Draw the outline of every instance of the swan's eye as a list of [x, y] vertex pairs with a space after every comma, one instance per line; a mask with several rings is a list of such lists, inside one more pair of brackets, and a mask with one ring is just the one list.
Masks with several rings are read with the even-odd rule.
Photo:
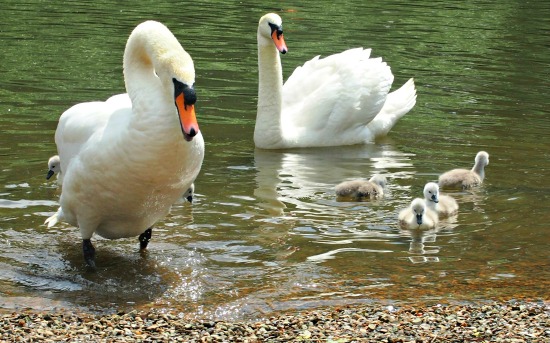
[[185, 86], [183, 91], [184, 97], [184, 103], [186, 106], [195, 104], [197, 99], [195, 90], [191, 87], [186, 86], [188, 85], [183, 85]]
[[277, 25], [272, 23], [268, 23], [271, 29], [271, 36], [276, 30], [277, 36], [278, 40], [279, 38], [283, 33], [282, 26]]
[[173, 78], [174, 88], [174, 97], [176, 98], [181, 94], [183, 93], [184, 97], [184, 105], [186, 106], [193, 105], [195, 104], [197, 99], [196, 94], [194, 88], [190, 87], [186, 84], [177, 80], [177, 79]]

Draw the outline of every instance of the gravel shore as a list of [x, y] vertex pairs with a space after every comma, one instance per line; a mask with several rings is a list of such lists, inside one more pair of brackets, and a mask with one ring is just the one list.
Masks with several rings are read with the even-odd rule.
[[550, 342], [550, 308], [548, 303], [491, 303], [474, 305], [405, 306], [395, 309], [391, 307], [373, 305], [315, 310], [291, 315], [287, 314], [259, 320], [233, 322], [188, 320], [180, 315], [156, 312], [138, 312], [98, 315], [79, 313], [46, 313], [26, 312], [0, 315], [0, 342], [285, 342], [289, 341], [308, 342], [504, 342]]

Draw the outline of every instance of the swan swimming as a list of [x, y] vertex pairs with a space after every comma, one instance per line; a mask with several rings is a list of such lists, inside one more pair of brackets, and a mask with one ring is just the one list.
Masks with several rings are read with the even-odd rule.
[[394, 77], [388, 65], [379, 58], [370, 58], [370, 49], [355, 48], [320, 59], [316, 57], [297, 68], [283, 85], [281, 62], [279, 52], [284, 54], [288, 51], [283, 35], [282, 20], [278, 14], [270, 13], [260, 18], [257, 33], [259, 80], [258, 103], [254, 139], [256, 147], [264, 149], [272, 149], [350, 145], [372, 142], [376, 137], [386, 135], [399, 119], [412, 109], [416, 102], [416, 91], [413, 78], [396, 91], [389, 93]]
[[61, 115], [55, 136], [63, 177], [59, 211], [45, 221], [50, 228], [60, 220], [79, 227], [83, 242], [83, 252], [86, 263], [95, 268], [95, 249], [90, 241], [94, 233], [109, 239], [139, 236], [140, 249], [145, 249], [151, 237], [153, 224], [167, 215], [171, 207], [193, 183], [200, 171], [204, 156], [204, 141], [198, 125], [195, 113], [196, 94], [194, 89], [195, 75], [193, 60], [166, 26], [156, 21], [147, 21], [140, 24], [132, 31], [125, 48], [123, 62], [125, 82], [127, 93], [113, 96], [106, 101], [87, 102], [74, 105]]
[[489, 163], [489, 154], [484, 151], [480, 151], [476, 154], [475, 163], [471, 170], [463, 169], [454, 169], [446, 172], [439, 176], [438, 184], [440, 188], [460, 188], [465, 189], [480, 185], [483, 182], [485, 174], [484, 169]]
[[345, 181], [339, 184], [335, 187], [335, 191], [338, 198], [350, 198], [359, 201], [363, 199], [379, 199], [384, 197], [384, 189], [387, 182], [386, 178], [382, 175], [373, 175], [370, 180], [357, 180]]
[[454, 214], [458, 211], [459, 205], [453, 197], [446, 195], [440, 195], [439, 191], [439, 187], [437, 183], [433, 182], [428, 182], [425, 186], [423, 191], [426, 203], [428, 207], [434, 211], [441, 217], [449, 216]]
[[399, 213], [398, 217], [401, 227], [408, 229], [432, 229], [437, 225], [438, 221], [438, 215], [434, 211], [427, 207], [425, 200], [420, 198], [416, 198], [411, 202], [410, 206], [403, 210]]

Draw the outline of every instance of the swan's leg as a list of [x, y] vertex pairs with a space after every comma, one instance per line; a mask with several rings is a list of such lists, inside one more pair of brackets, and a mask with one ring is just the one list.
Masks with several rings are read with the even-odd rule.
[[89, 267], [95, 268], [95, 249], [92, 244], [90, 239], [83, 239], [83, 250], [84, 258]]
[[151, 238], [152, 234], [152, 227], [150, 227], [143, 233], [139, 236], [140, 248], [140, 250], [142, 250], [146, 249], [149, 242]]

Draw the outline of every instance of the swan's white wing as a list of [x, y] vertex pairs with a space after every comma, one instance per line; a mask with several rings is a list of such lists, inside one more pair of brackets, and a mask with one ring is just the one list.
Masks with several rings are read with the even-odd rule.
[[116, 106], [114, 106], [115, 101], [108, 101], [118, 96], [112, 97], [106, 102], [91, 102], [76, 104], [61, 115], [55, 135], [55, 140], [61, 163], [61, 169], [60, 178], [64, 177], [68, 169], [73, 158], [78, 155], [81, 150], [94, 134], [100, 135], [115, 112], [118, 117], [126, 117], [125, 112], [131, 113], [131, 107], [126, 109], [123, 107], [132, 104], [124, 100], [123, 94], [121, 94]]
[[376, 136], [386, 135], [395, 124], [396, 122], [413, 108], [416, 102], [416, 91], [414, 81], [411, 77], [401, 88], [388, 94], [386, 101], [381, 111], [368, 125], [368, 129]]
[[128, 94], [125, 93], [121, 94], [113, 95], [105, 101], [110, 107], [114, 109], [121, 108], [130, 108], [132, 107], [132, 103], [130, 98]]
[[301, 136], [323, 136], [330, 140], [330, 136], [341, 141], [350, 138], [340, 133], [353, 134], [358, 133], [379, 113], [383, 106], [393, 81], [393, 76], [389, 66], [379, 58], [370, 59], [370, 49], [355, 48], [321, 59], [317, 56], [296, 69], [283, 86], [282, 124], [284, 132], [286, 128], [294, 128], [293, 134]]

